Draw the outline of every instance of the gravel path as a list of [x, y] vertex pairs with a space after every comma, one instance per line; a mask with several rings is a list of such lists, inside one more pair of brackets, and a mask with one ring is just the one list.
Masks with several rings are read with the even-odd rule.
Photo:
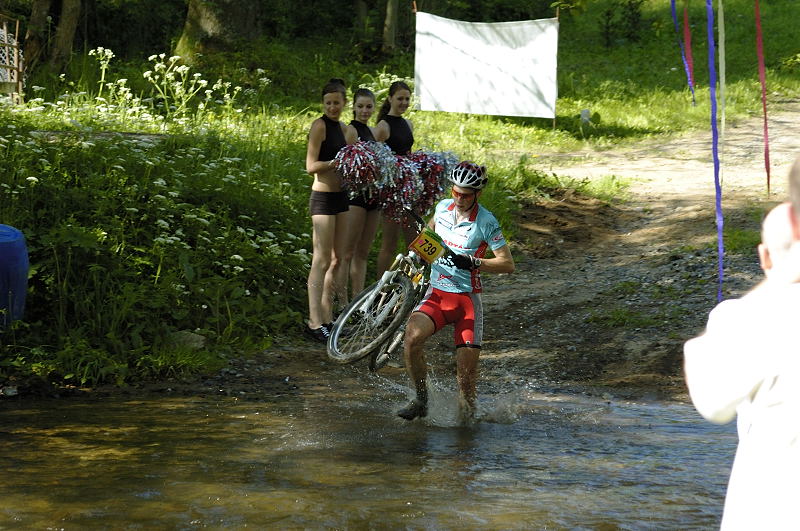
[[[532, 378], [546, 386], [561, 386], [641, 398], [686, 399], [682, 376], [682, 344], [703, 329], [708, 313], [716, 303], [718, 286], [715, 215], [715, 195], [710, 132], [702, 132], [667, 140], [649, 140], [625, 149], [539, 156], [541, 169], [563, 176], [592, 179], [613, 175], [631, 180], [630, 199], [614, 207], [570, 196], [529, 206], [520, 218], [520, 226], [532, 250], [526, 257], [517, 253], [518, 271], [512, 276], [489, 278], [485, 281], [488, 325], [492, 338], [485, 347], [484, 376], [496, 381]], [[763, 212], [786, 197], [786, 176], [799, 151], [800, 128], [794, 122], [800, 102], [788, 102], [770, 115], [771, 195], [766, 194], [762, 118], [754, 118], [726, 127], [722, 148], [723, 210], [726, 226], [742, 230], [758, 230]], [[725, 256], [723, 297], [738, 297], [762, 278], [754, 247], [751, 251]]]
[[[541, 169], [562, 176], [594, 179], [613, 174], [631, 181], [629, 200], [613, 205], [567, 193], [561, 197], [529, 205], [520, 213], [513, 252], [518, 266], [514, 275], [485, 275], [486, 335], [482, 357], [479, 393], [534, 386], [546, 391], [584, 392], [604, 396], [635, 399], [687, 400], [682, 377], [682, 346], [686, 340], [702, 331], [709, 311], [716, 304], [718, 287], [713, 173], [709, 131], [666, 140], [650, 140], [622, 149], [538, 156]], [[337, 381], [342, 390], [367, 378], [366, 361], [343, 367], [329, 361], [322, 346], [305, 341], [287, 330], [287, 337], [255, 356], [235, 359], [221, 372], [185, 381], [170, 380], [140, 387], [98, 389], [92, 395], [151, 392], [227, 396], [255, 400], [290, 397]], [[772, 194], [767, 196], [763, 154], [762, 119], [753, 118], [726, 128], [723, 152], [723, 207], [726, 226], [758, 231], [762, 212], [785, 198], [788, 168], [800, 152], [800, 131], [792, 120], [800, 109], [800, 102], [789, 102], [770, 114]], [[738, 297], [762, 278], [755, 249], [725, 257], [724, 297]], [[429, 342], [428, 361], [438, 378], [448, 378], [455, 372], [451, 332], [445, 329]], [[408, 382], [401, 368], [386, 367], [381, 374], [405, 386]]]

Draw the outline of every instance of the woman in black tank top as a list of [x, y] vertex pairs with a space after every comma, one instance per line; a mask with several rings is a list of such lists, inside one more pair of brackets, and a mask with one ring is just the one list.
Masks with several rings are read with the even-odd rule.
[[308, 279], [309, 318], [305, 333], [315, 340], [325, 343], [332, 327], [335, 281], [343, 254], [344, 228], [343, 217], [348, 208], [347, 194], [341, 188], [341, 177], [333, 165], [333, 159], [341, 148], [356, 141], [354, 129], [341, 123], [339, 119], [346, 102], [346, 91], [342, 80], [332, 78], [322, 90], [323, 116], [313, 121], [309, 132], [306, 165], [307, 172], [314, 177], [309, 205], [312, 220], [313, 240], [313, 254]]
[[[375, 133], [376, 140], [384, 142], [398, 155], [405, 155], [410, 152], [414, 141], [412, 123], [401, 116], [410, 106], [411, 90], [404, 81], [395, 81], [390, 85], [388, 98], [383, 104], [379, 113]], [[408, 245], [417, 236], [416, 231], [411, 225], [397, 223], [384, 216], [381, 221], [382, 240], [377, 262], [377, 273], [379, 277], [391, 264], [397, 253], [397, 246], [401, 231]]]
[[[344, 259], [337, 278], [337, 296], [341, 305], [348, 301], [348, 278], [350, 287], [349, 293], [354, 296], [364, 289], [368, 259], [377, 230], [380, 214], [376, 197], [372, 197], [363, 192], [349, 199], [349, 211], [344, 215], [345, 232]], [[354, 93], [353, 100], [354, 119], [349, 124], [356, 131], [359, 141], [376, 141], [368, 122], [375, 109], [375, 96], [369, 89], [360, 88]]]

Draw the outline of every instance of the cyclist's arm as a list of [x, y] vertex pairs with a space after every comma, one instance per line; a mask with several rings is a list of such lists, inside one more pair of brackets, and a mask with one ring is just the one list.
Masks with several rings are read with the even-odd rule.
[[497, 249], [493, 250], [494, 256], [493, 258], [486, 258], [481, 260], [480, 272], [500, 273], [513, 273], [515, 269], [515, 264], [508, 245], [504, 245]]

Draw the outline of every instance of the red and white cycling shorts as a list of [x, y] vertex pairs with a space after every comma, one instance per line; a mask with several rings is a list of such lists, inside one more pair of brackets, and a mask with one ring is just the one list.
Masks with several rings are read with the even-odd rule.
[[454, 339], [456, 348], [464, 347], [481, 348], [483, 329], [483, 307], [480, 293], [452, 293], [429, 287], [427, 292], [423, 299], [414, 311], [422, 312], [432, 319], [436, 332], [448, 324], [455, 324]]

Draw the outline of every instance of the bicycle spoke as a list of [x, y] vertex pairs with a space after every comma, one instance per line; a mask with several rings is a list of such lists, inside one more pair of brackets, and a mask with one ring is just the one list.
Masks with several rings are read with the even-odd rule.
[[366, 289], [342, 314], [336, 324], [328, 348], [329, 355], [334, 359], [341, 362], [350, 362], [365, 357], [380, 346], [404, 321], [411, 309], [413, 292], [409, 278], [401, 276], [382, 286], [380, 294]]

